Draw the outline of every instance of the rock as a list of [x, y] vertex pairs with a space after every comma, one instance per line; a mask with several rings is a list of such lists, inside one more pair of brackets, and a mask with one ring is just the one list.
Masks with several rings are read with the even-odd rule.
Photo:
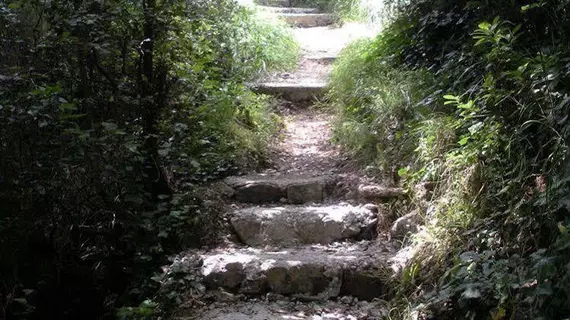
[[349, 305], [353, 303], [354, 299], [353, 297], [349, 296], [344, 296], [340, 298], [339, 301], [344, 304]]
[[279, 202], [300, 204], [310, 202], [322, 202], [328, 194], [332, 194], [335, 178], [331, 176], [321, 176], [317, 177], [305, 176], [285, 176], [273, 175], [269, 176], [265, 175], [253, 175], [249, 176], [231, 177], [225, 179], [224, 182], [235, 191], [235, 198], [239, 201], [245, 203], [270, 203]]
[[372, 212], [373, 213], [377, 214], [379, 213], [379, 209], [377, 205], [369, 203], [369, 204], [362, 205], [364, 206], [362, 207]]
[[360, 307], [356, 305], [352, 306], [339, 305], [338, 303], [332, 304], [328, 303], [326, 308], [321, 307], [320, 305], [312, 302], [304, 303], [285, 303], [262, 301], [250, 300], [248, 301], [241, 301], [234, 303], [214, 304], [198, 309], [193, 309], [188, 311], [188, 317], [182, 312], [180, 319], [196, 319], [219, 320], [275, 320], [279, 319], [312, 320], [343, 320], [374, 319], [374, 320], [387, 318], [388, 315], [386, 311], [384, 317], [371, 317], [373, 310], [378, 308], [387, 309], [384, 306], [373, 304], [368, 314]]
[[238, 301], [242, 298], [240, 295], [236, 295], [228, 292], [224, 290], [216, 290], [212, 292], [213, 297], [215, 297], [216, 301], [223, 302], [233, 302]]
[[329, 206], [287, 206], [267, 208], [260, 207], [248, 208], [235, 211], [230, 220], [231, 225], [243, 243], [252, 246], [261, 246], [265, 245], [284, 246], [303, 244], [326, 244], [343, 239], [358, 238], [370, 238], [374, 236], [360, 237], [366, 232], [374, 229], [377, 222], [375, 216], [365, 209], [348, 205], [333, 205]]
[[254, 295], [264, 295], [270, 292], [275, 294], [298, 297], [314, 297], [320, 299], [325, 299], [342, 295], [359, 297], [365, 299], [371, 299], [383, 292], [383, 285], [380, 280], [374, 277], [375, 274], [385, 274], [391, 270], [388, 266], [387, 254], [379, 250], [362, 250], [360, 244], [341, 244], [329, 246], [308, 246], [277, 251], [248, 248], [238, 249], [228, 249], [206, 253], [201, 256], [203, 263], [201, 270], [206, 286], [213, 289], [221, 288], [233, 292]]
[[211, 279], [215, 287], [219, 287], [231, 290], [238, 288], [244, 279], [244, 272], [243, 268], [244, 264], [243, 261], [237, 261], [233, 262], [229, 262], [224, 265], [225, 277], [221, 278], [215, 278]]
[[401, 196], [405, 193], [402, 188], [385, 187], [377, 185], [360, 185], [358, 188], [358, 194], [360, 199], [368, 201], [375, 202], [381, 201]]
[[421, 182], [417, 184], [414, 188], [414, 197], [418, 202], [421, 201], [427, 201], [431, 200], [433, 194], [433, 190], [434, 190], [436, 185], [435, 182], [431, 182], [427, 181], [428, 182]]
[[279, 13], [279, 18], [283, 20], [289, 24], [298, 27], [307, 28], [312, 27], [327, 26], [332, 24], [337, 20], [336, 16], [331, 14], [315, 13]]
[[325, 193], [325, 186], [324, 181], [309, 181], [304, 183], [300, 182], [288, 185], [287, 188], [287, 197], [290, 203], [299, 204], [311, 202], [317, 203], [323, 201]]
[[234, 196], [234, 189], [223, 182], [217, 182], [213, 184], [213, 189], [215, 190], [221, 195], [225, 197], [230, 198]]
[[248, 203], [255, 203], [276, 202], [280, 200], [283, 196], [283, 191], [279, 185], [263, 181], [258, 182], [253, 182], [240, 187], [235, 190], [235, 197], [238, 201]]
[[321, 97], [326, 93], [327, 87], [327, 82], [310, 83], [300, 82], [302, 83], [280, 82], [267, 82], [265, 83], [258, 83], [251, 89], [257, 93], [280, 96], [285, 100], [293, 102], [302, 102], [311, 101]]
[[285, 296], [278, 294], [270, 292], [266, 294], [266, 301], [270, 301], [272, 302], [276, 301], [285, 300]]
[[382, 296], [385, 292], [385, 285], [380, 277], [383, 273], [377, 272], [372, 268], [370, 270], [364, 271], [360, 269], [345, 271], [343, 275], [343, 284], [341, 288], [341, 294], [347, 295], [349, 294], [365, 300], [370, 300], [376, 297]]
[[397, 219], [392, 226], [391, 231], [392, 236], [397, 239], [402, 239], [410, 233], [415, 233], [419, 231], [419, 227], [422, 219], [417, 211], [414, 211], [410, 213]]

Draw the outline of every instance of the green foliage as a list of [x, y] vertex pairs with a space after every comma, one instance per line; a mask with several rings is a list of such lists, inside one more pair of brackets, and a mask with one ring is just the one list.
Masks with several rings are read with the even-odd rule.
[[[85, 318], [85, 309], [94, 318], [109, 317], [121, 306], [134, 306], [155, 295], [161, 283], [150, 279], [156, 268], [166, 263], [166, 256], [186, 247], [214, 238], [219, 216], [203, 208], [195, 193], [195, 184], [228, 174], [243, 164], [253, 166], [264, 161], [267, 142], [275, 131], [278, 120], [270, 112], [270, 99], [251, 93], [246, 84], [263, 70], [291, 66], [296, 47], [289, 39], [277, 42], [278, 31], [256, 20], [252, 13], [228, 0], [174, 1], [38, 1], [0, 1], [0, 179], [0, 318]], [[121, 314], [149, 315], [155, 305], [149, 302], [133, 308], [123, 308]], [[274, 54], [289, 47], [292, 54]]]
[[259, 67], [261, 71], [284, 71], [291, 70], [297, 67], [300, 54], [300, 46], [295, 40], [286, 23], [278, 19], [271, 19], [249, 15], [250, 29], [254, 32], [250, 32], [245, 36], [253, 38], [250, 41], [256, 44], [261, 64]]
[[[341, 116], [335, 130], [336, 139], [351, 153], [365, 162], [375, 162], [378, 166], [390, 171], [397, 160], [404, 158], [412, 151], [407, 144], [394, 142], [408, 139], [407, 128], [402, 120], [412, 117], [422, 118], [421, 111], [415, 107], [419, 100], [424, 97], [425, 87], [429, 87], [432, 80], [429, 74], [421, 70], [415, 71], [409, 71], [397, 70], [390, 59], [377, 59], [375, 55], [376, 47], [367, 40], [360, 40], [344, 50], [332, 73], [329, 96]], [[385, 41], [382, 37], [374, 41]]]
[[360, 5], [362, 1], [358, 0], [291, 0], [290, 2], [293, 7], [305, 7], [318, 8], [325, 12], [337, 13], [345, 20], [362, 20], [365, 14]]
[[[484, 2], [422, 1], [393, 3], [394, 20], [379, 37], [370, 43], [349, 49], [336, 65], [331, 97], [341, 113], [337, 134], [339, 141], [366, 162], [372, 162], [387, 170], [397, 170], [409, 187], [420, 181], [434, 181], [437, 186], [433, 199], [428, 205], [419, 205], [430, 221], [429, 236], [418, 237], [415, 242], [422, 249], [411, 265], [421, 264], [421, 272], [403, 273], [400, 295], [409, 295], [415, 287], [409, 285], [411, 281], [432, 293], [414, 297], [415, 303], [423, 302], [422, 312], [434, 312], [437, 318], [472, 319], [540, 318], [557, 319], [570, 315], [567, 226], [569, 217], [567, 198], [570, 187], [567, 173], [570, 95], [569, 4], [566, 0], [541, 1], [530, 5], [507, 1]], [[394, 118], [393, 124], [385, 120]]]

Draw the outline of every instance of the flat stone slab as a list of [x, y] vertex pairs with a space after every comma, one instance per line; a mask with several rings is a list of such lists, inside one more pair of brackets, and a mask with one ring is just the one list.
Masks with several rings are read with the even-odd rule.
[[315, 14], [320, 12], [319, 9], [313, 8], [307, 8], [285, 7], [274, 7], [262, 6], [258, 6], [257, 8], [262, 11], [274, 13], [284, 13], [311, 14]]
[[350, 297], [343, 297], [342, 301], [329, 301], [317, 304], [304, 302], [292, 301], [275, 296], [275, 300], [269, 301], [263, 301], [257, 300], [215, 303], [202, 309], [192, 313], [191, 319], [200, 320], [272, 320], [280, 319], [299, 320], [348, 320], [371, 319], [382, 319], [388, 315], [389, 310], [384, 302], [378, 301], [374, 302], [360, 301], [356, 302]]
[[328, 26], [334, 24], [337, 19], [335, 15], [323, 13], [283, 13], [279, 14], [279, 18], [289, 24], [296, 27], [305, 28], [319, 27], [324, 26]]
[[304, 58], [308, 60], [317, 61], [318, 63], [331, 64], [335, 62], [338, 56], [338, 54], [328, 53], [320, 53], [316, 52], [318, 53], [311, 53], [304, 56]]
[[303, 244], [327, 244], [346, 239], [373, 239], [376, 235], [377, 214], [363, 207], [355, 207], [348, 204], [343, 205], [311, 206], [254, 207], [242, 209], [235, 211], [230, 219], [230, 223], [242, 242], [250, 246], [291, 246]]
[[245, 203], [257, 203], [255, 204], [277, 202], [285, 200], [289, 203], [295, 204], [310, 203], [318, 203], [323, 201], [326, 197], [332, 193], [332, 189], [336, 181], [334, 177], [330, 176], [308, 177], [299, 176], [295, 177], [287, 176], [273, 176], [251, 175], [252, 176], [229, 177], [224, 180], [227, 185], [234, 189], [234, 196], [236, 200]]
[[402, 188], [392, 187], [388, 187], [377, 185], [358, 185], [358, 195], [361, 200], [367, 201], [378, 202], [387, 200], [403, 196], [405, 193]]
[[276, 82], [267, 82], [265, 83], [261, 83], [254, 85], [253, 90], [258, 93], [274, 95], [280, 96], [284, 99], [293, 102], [310, 101], [323, 96], [326, 91], [327, 86], [327, 82], [308, 82], [304, 83]]
[[385, 292], [384, 281], [393, 272], [388, 262], [391, 255], [386, 248], [381, 247], [374, 243], [364, 241], [356, 244], [340, 243], [326, 246], [317, 245], [273, 251], [249, 248], [237, 249], [226, 249], [205, 253], [200, 256], [203, 262], [201, 271], [206, 287], [212, 289], [222, 288], [231, 292], [257, 296], [265, 294], [269, 292], [286, 296], [325, 299], [341, 296], [352, 296], [368, 300], [381, 296]]

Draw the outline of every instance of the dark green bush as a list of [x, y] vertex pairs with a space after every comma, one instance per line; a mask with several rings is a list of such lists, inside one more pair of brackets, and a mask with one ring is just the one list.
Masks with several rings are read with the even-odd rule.
[[[216, 214], [205, 211], [193, 193], [197, 183], [230, 173], [239, 165], [264, 161], [266, 142], [274, 132], [276, 119], [270, 113], [268, 99], [253, 94], [246, 86], [265, 66], [278, 66], [282, 64], [267, 53], [275, 43], [274, 36], [259, 28], [251, 13], [228, 0], [170, 1], [67, 1], [0, 1], [0, 193], [0, 318], [22, 319], [91, 319], [112, 316], [118, 306], [138, 304], [143, 298], [152, 297], [159, 284], [149, 279], [166, 260], [166, 256], [187, 246], [212, 241], [218, 223]], [[155, 304], [148, 302], [145, 311]]]
[[[408, 295], [418, 286], [432, 293], [419, 296], [416, 301], [442, 313], [436, 317], [475, 319], [533, 318], [560, 319], [570, 315], [569, 248], [568, 228], [570, 220], [567, 196], [569, 189], [567, 172], [570, 98], [570, 51], [568, 45], [570, 26], [570, 2], [562, 0], [532, 2], [518, 1], [496, 1], [492, 2], [423, 0], [393, 5], [394, 20], [376, 40], [356, 51], [348, 51], [337, 65], [332, 85], [332, 100], [343, 113], [338, 130], [337, 138], [367, 162], [373, 162], [388, 170], [397, 169], [405, 184], [411, 186], [418, 181], [431, 180], [438, 186], [426, 218], [433, 221], [430, 228], [431, 238], [418, 238], [420, 245], [439, 249], [427, 250], [404, 272], [406, 281], [399, 284], [401, 294]], [[356, 127], [366, 138], [358, 136], [345, 126]], [[409, 289], [411, 270], [415, 279]], [[356, 66], [352, 74], [348, 66]]]

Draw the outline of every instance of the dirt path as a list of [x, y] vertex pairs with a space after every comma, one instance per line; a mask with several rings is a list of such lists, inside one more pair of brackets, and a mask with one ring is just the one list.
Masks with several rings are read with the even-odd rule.
[[329, 174], [335, 172], [339, 156], [339, 148], [331, 143], [332, 133], [332, 125], [333, 115], [328, 112], [309, 108], [293, 110], [291, 114], [284, 117], [285, 128], [283, 138], [279, 144], [273, 147], [273, 161], [276, 171], [284, 174], [288, 173], [311, 175]]

